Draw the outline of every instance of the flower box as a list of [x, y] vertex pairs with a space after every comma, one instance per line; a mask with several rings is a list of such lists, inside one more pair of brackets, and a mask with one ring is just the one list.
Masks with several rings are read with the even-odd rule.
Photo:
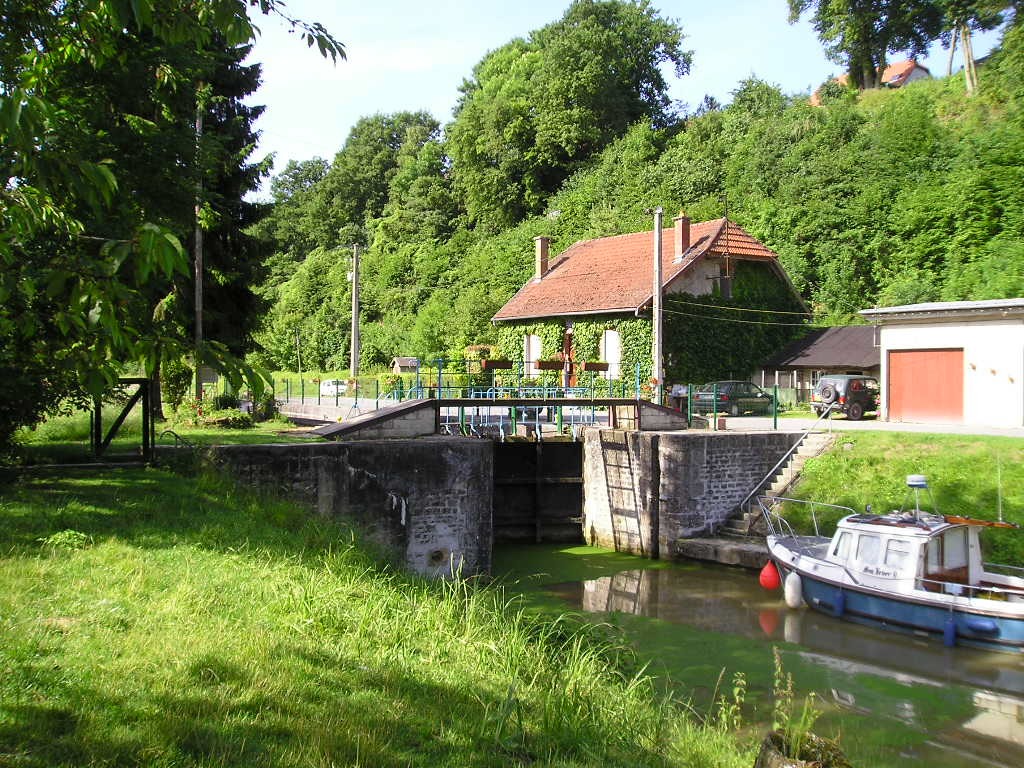
[[508, 360], [486, 359], [481, 359], [481, 370], [485, 371], [498, 370], [511, 370], [513, 367], [513, 362]]
[[585, 362], [581, 365], [584, 371], [590, 371], [605, 372], [609, 370], [609, 363], [605, 362]]
[[535, 363], [537, 369], [542, 370], [562, 370], [564, 366], [563, 360], [540, 360]]

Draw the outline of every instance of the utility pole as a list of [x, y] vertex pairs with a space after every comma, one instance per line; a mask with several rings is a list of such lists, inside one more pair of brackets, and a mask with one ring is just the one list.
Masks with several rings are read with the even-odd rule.
[[203, 176], [201, 147], [204, 127], [204, 85], [201, 81], [197, 86], [196, 97], [195, 135], [196, 145], [196, 184], [194, 250], [195, 288], [195, 354], [195, 396], [197, 401], [201, 401], [203, 396], [201, 367], [203, 340], [203, 275], [204, 271], [203, 254], [203, 234], [201, 220], [203, 189]]
[[352, 303], [350, 365], [352, 379], [358, 378], [360, 358], [359, 313], [359, 245], [353, 245], [352, 268], [350, 275], [352, 283]]
[[653, 394], [654, 402], [661, 404], [664, 383], [663, 378], [662, 350], [663, 344], [662, 279], [662, 230], [663, 208], [659, 206], [654, 211], [653, 278], [653, 300], [652, 377], [655, 381]]
[[297, 358], [297, 373], [301, 382], [302, 371], [300, 337], [300, 330], [299, 326], [295, 326], [295, 335]]

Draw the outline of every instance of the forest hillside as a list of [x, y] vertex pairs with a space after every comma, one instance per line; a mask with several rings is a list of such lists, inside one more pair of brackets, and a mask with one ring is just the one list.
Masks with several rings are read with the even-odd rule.
[[1024, 295], [1024, 24], [1010, 24], [998, 49], [979, 68], [979, 89], [969, 97], [962, 73], [908, 84], [899, 90], [823, 88], [821, 106], [811, 106], [808, 94], [789, 94], [753, 77], [737, 84], [728, 107], [709, 99], [695, 112], [680, 115], [666, 97], [665, 69], [685, 77], [690, 63], [679, 26], [643, 3], [574, 3], [564, 18], [486, 55], [461, 87], [462, 98], [447, 126], [422, 111], [368, 116], [358, 122], [333, 160], [292, 161], [273, 182], [273, 212], [253, 230], [272, 254], [262, 292], [270, 307], [258, 335], [258, 362], [273, 368], [293, 368], [298, 328], [307, 370], [347, 368], [350, 319], [350, 256], [353, 244], [362, 246], [363, 365], [386, 364], [395, 355], [460, 357], [465, 346], [496, 340], [490, 318], [533, 271], [533, 236], [550, 235], [553, 255], [580, 239], [651, 229], [649, 209], [661, 205], [670, 216], [684, 208], [695, 222], [726, 215], [777, 252], [820, 324], [849, 322], [861, 308], [935, 300], [989, 299]]

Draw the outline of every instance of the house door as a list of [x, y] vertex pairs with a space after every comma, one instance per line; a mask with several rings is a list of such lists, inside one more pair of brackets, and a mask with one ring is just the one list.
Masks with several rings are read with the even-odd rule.
[[963, 362], [963, 349], [929, 349], [925, 350], [889, 350], [888, 355], [888, 419], [895, 421], [913, 421], [951, 423], [963, 422], [964, 369]]
[[563, 375], [563, 385], [567, 387], [572, 387], [576, 386], [576, 375], [575, 356], [572, 327], [568, 327], [564, 335], [563, 346], [563, 358], [564, 362]]

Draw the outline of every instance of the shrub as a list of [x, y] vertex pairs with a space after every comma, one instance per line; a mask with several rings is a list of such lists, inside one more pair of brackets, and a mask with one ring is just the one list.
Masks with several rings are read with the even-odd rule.
[[238, 409], [240, 406], [240, 399], [236, 393], [227, 392], [216, 396], [213, 399], [213, 403], [216, 410]]

